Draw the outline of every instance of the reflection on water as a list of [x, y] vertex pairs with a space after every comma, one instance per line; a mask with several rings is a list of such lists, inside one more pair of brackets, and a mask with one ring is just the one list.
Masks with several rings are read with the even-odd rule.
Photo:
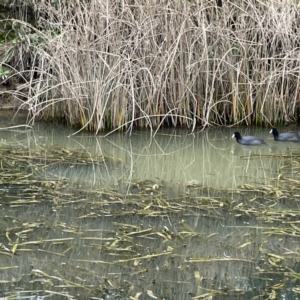
[[[57, 126], [37, 124], [34, 130], [1, 131], [1, 148], [9, 146], [26, 149], [22, 158], [15, 159], [16, 152], [2, 152], [0, 188], [1, 201], [0, 232], [0, 297], [9, 296], [13, 299], [43, 299], [50, 296], [54, 299], [201, 299], [251, 299], [256, 296], [294, 299], [297, 292], [298, 250], [300, 231], [298, 226], [300, 190], [298, 186], [300, 165], [295, 158], [300, 152], [300, 144], [277, 144], [267, 130], [255, 130], [245, 133], [264, 137], [268, 145], [248, 147], [237, 144], [231, 137], [233, 129], [211, 129], [190, 134], [185, 131], [162, 130], [153, 138], [146, 132], [135, 132], [130, 136], [126, 134], [113, 134], [106, 137], [81, 134], [67, 138], [73, 131]], [[45, 149], [58, 150], [53, 158]], [[106, 159], [100, 163], [96, 161], [101, 155]], [[287, 273], [293, 280], [286, 281]]]
[[[280, 158], [276, 160], [265, 159], [264, 155], [274, 153], [289, 154], [294, 149], [300, 149], [300, 144], [294, 143], [278, 143], [273, 140], [273, 135], [268, 133], [268, 129], [255, 129], [251, 130], [240, 129], [242, 135], [254, 135], [263, 137], [268, 145], [256, 146], [244, 146], [237, 143], [231, 138], [233, 129], [211, 129], [190, 134], [184, 130], [167, 130], [159, 132], [154, 138], [150, 138], [150, 133], [143, 131], [135, 132], [130, 136], [126, 134], [112, 134], [106, 137], [100, 136], [96, 137], [91, 134], [80, 134], [67, 138], [73, 131], [60, 126], [54, 126], [38, 124], [34, 130], [0, 131], [2, 139], [15, 146], [39, 147], [41, 145], [58, 146], [85, 151], [91, 155], [95, 154], [109, 156], [116, 160], [116, 163], [102, 166], [76, 167], [69, 165], [55, 165], [44, 168], [44, 177], [64, 177], [92, 186], [98, 185], [103, 186], [117, 185], [119, 181], [144, 180], [149, 180], [179, 184], [183, 184], [193, 181], [199, 182], [203, 185], [215, 187], [235, 187], [251, 181], [268, 184], [269, 178], [273, 178], [277, 173], [280, 166]], [[3, 122], [0, 127], [7, 123]], [[253, 156], [257, 157], [254, 161]]]
[[[277, 174], [280, 161], [265, 159], [264, 155], [271, 153], [282, 153], [287, 154], [291, 152], [291, 148], [300, 148], [298, 144], [287, 145], [286, 143], [278, 145], [269, 138], [267, 146], [243, 146], [236, 143], [234, 139], [230, 138], [232, 129], [211, 130], [194, 134], [188, 134], [183, 131], [167, 131], [158, 133], [155, 139], [151, 139], [148, 133], [144, 132], [133, 133], [131, 137], [125, 134], [116, 134], [106, 137], [97, 137], [90, 135], [78, 135], [69, 138], [65, 138], [70, 132], [60, 130], [60, 128], [44, 127], [40, 125], [38, 130], [15, 134], [11, 139], [6, 135], [7, 143], [18, 145], [25, 145], [29, 147], [37, 147], [41, 145], [60, 146], [84, 151], [88, 153], [109, 156], [117, 161], [114, 165], [79, 167], [68, 165], [53, 166], [45, 167], [43, 176], [67, 177], [82, 184], [108, 186], [116, 185], [119, 181], [144, 180], [152, 180], [159, 183], [163, 181], [181, 184], [196, 181], [204, 185], [215, 187], [235, 187], [252, 181], [268, 184], [268, 180]], [[252, 156], [258, 156], [254, 161]]]

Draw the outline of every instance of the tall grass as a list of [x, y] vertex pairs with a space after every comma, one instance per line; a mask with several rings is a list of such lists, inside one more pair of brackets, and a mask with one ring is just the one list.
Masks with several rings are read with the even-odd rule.
[[[297, 120], [299, 107], [300, 17], [298, 1], [287, 0], [283, 1], [277, 0], [256, 1], [248, 0], [217, 1], [213, 0], [178, 1], [120, 0], [79, 0], [65, 1], [27, 0], [36, 12], [36, 27], [20, 20], [16, 22], [26, 35], [18, 31], [19, 41], [15, 44], [7, 43], [5, 63], [19, 71], [11, 74], [21, 77], [23, 84], [13, 93], [16, 98], [26, 99], [24, 105], [30, 106], [31, 124], [39, 117], [47, 119], [62, 119], [71, 125], [86, 130], [97, 131], [130, 128], [136, 127], [153, 129], [162, 126], [185, 126], [193, 128], [197, 125], [272, 125]], [[23, 58], [23, 66], [15, 57]]]

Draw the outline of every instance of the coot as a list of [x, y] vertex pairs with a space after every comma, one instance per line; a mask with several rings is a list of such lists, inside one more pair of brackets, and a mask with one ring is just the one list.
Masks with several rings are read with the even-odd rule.
[[234, 132], [233, 136], [231, 137], [235, 137], [237, 142], [240, 144], [245, 145], [257, 145], [266, 144], [264, 140], [262, 138], [253, 136], [246, 136], [242, 137], [239, 132]]
[[299, 142], [300, 140], [299, 136], [297, 134], [289, 132], [279, 134], [278, 130], [276, 128], [272, 128], [270, 132], [271, 133], [273, 133], [274, 139], [276, 141], [296, 142]]

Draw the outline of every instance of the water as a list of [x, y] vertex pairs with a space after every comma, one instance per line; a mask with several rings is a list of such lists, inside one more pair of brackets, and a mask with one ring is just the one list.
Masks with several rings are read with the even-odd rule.
[[[2, 146], [25, 147], [32, 150], [26, 160], [34, 161], [35, 149], [62, 147], [71, 151], [80, 150], [91, 156], [103, 155], [109, 158], [103, 165], [66, 163], [52, 164], [45, 160], [45, 165], [36, 172], [34, 162], [25, 170], [32, 173], [30, 180], [47, 180], [53, 182], [48, 185], [33, 181], [29, 184], [1, 184], [2, 203], [0, 213], [1, 226], [0, 297], [9, 296], [13, 299], [41, 299], [48, 297], [55, 299], [130, 299], [148, 299], [157, 297], [161, 299], [190, 299], [205, 294], [216, 299], [246, 299], [274, 292], [278, 298], [295, 299], [294, 285], [283, 285], [280, 289], [271, 287], [284, 281], [285, 265], [297, 272], [299, 267], [291, 261], [299, 259], [297, 252], [298, 236], [297, 228], [298, 192], [289, 192], [297, 186], [298, 175], [293, 157], [294, 152], [300, 150], [300, 144], [276, 144], [267, 129], [239, 129], [242, 134], [263, 136], [268, 145], [249, 147], [239, 145], [231, 136], [234, 129], [212, 129], [190, 133], [185, 130], [160, 130], [153, 139], [148, 131], [136, 131], [131, 134], [120, 133], [98, 136], [82, 133], [72, 136], [73, 130], [61, 126], [37, 124], [34, 129], [1, 131]], [[288, 191], [276, 190], [282, 183], [276, 179], [283, 176], [283, 168], [290, 162]], [[282, 206], [295, 233], [288, 235], [285, 230], [288, 226], [282, 222]], [[245, 189], [237, 190], [244, 186], [254, 190], [249, 193]], [[8, 116], [0, 126], [4, 126], [12, 116]], [[287, 195], [295, 200], [287, 203]]]
[[[146, 132], [135, 132], [130, 136], [123, 134], [111, 135], [105, 138], [99, 137], [80, 135], [71, 138], [66, 145], [65, 137], [60, 140], [54, 132], [50, 136], [56, 136], [52, 143], [56, 145], [79, 148], [84, 148], [93, 154], [98, 153], [111, 156], [121, 160], [120, 166], [96, 177], [103, 180], [103, 184], [111, 185], [116, 184], [121, 180], [131, 181], [135, 179], [142, 180], [151, 180], [158, 183], [164, 181], [169, 183], [184, 184], [195, 181], [205, 186], [220, 187], [234, 187], [251, 182], [258, 182], [267, 184], [270, 177], [276, 176], [281, 161], [259, 159], [251, 160], [252, 155], [263, 155], [273, 153], [289, 153], [293, 148], [297, 149], [298, 145], [290, 143], [277, 145], [272, 138], [263, 131], [249, 132], [249, 134], [263, 135], [269, 144], [265, 146], [251, 147], [239, 145], [231, 137], [232, 129], [212, 129], [207, 131], [190, 134], [185, 131], [164, 131], [157, 134], [155, 139], [151, 139], [150, 134]], [[90, 181], [93, 185], [96, 181]], [[44, 139], [43, 143], [48, 141]]]
[[[231, 138], [232, 130], [228, 129], [212, 129], [208, 131], [189, 134], [184, 131], [169, 131], [159, 132], [153, 140], [148, 132], [140, 132], [134, 133], [130, 136], [125, 134], [114, 134], [107, 137], [96, 137], [92, 135], [84, 134], [74, 136], [67, 138], [71, 131], [58, 128], [38, 125], [34, 131], [13, 135], [10, 139], [6, 134], [2, 136], [11, 144], [19, 144], [35, 147], [39, 145], [45, 145], [65, 147], [72, 149], [83, 149], [92, 155], [96, 154], [110, 156], [121, 161], [119, 166], [100, 174], [87, 173], [87, 181], [93, 186], [98, 180], [109, 186], [117, 184], [120, 179], [130, 181], [134, 179], [172, 182], [182, 184], [192, 181], [197, 181], [204, 185], [219, 187], [235, 187], [244, 183], [255, 181], [267, 183], [270, 176], [275, 175], [279, 167], [274, 165], [274, 161], [259, 159], [250, 162], [251, 155], [262, 155], [270, 153], [289, 153], [290, 147], [297, 148], [298, 145], [290, 144], [277, 144], [269, 137], [267, 146], [250, 147], [239, 145]], [[77, 173], [70, 170], [57, 170], [61, 176], [67, 176], [68, 178], [77, 177]], [[260, 132], [252, 132], [256, 134], [267, 134]]]
[[[37, 147], [43, 145], [56, 146], [83, 150], [92, 155], [96, 154], [110, 156], [121, 161], [118, 167], [113, 168], [99, 174], [88, 171], [84, 176], [87, 182], [92, 186], [100, 182], [108, 186], [116, 184], [121, 180], [131, 181], [132, 179], [173, 182], [177, 184], [184, 184], [192, 181], [196, 181], [205, 186], [222, 187], [234, 187], [254, 181], [267, 184], [269, 178], [277, 174], [280, 164], [280, 160], [271, 160], [261, 159], [251, 160], [252, 155], [263, 155], [273, 153], [289, 153], [294, 149], [299, 149], [300, 145], [293, 143], [279, 143], [274, 141], [272, 135], [268, 133], [268, 129], [240, 129], [241, 135], [254, 135], [264, 137], [268, 145], [258, 146], [245, 146], [237, 144], [231, 137], [234, 129], [212, 129], [190, 133], [185, 130], [169, 130], [159, 131], [154, 138], [151, 138], [150, 133], [146, 131], [133, 132], [132, 134], [111, 134], [106, 137], [80, 133], [71, 137], [75, 131], [60, 126], [37, 124], [33, 130], [1, 131], [1, 138], [11, 145], [25, 145], [29, 147]], [[64, 176], [75, 179], [80, 171], [62, 168], [57, 170], [56, 176]], [[7, 125], [7, 121], [13, 119], [9, 115], [6, 119], [2, 117], [2, 127]], [[25, 119], [20, 117], [19, 123]]]

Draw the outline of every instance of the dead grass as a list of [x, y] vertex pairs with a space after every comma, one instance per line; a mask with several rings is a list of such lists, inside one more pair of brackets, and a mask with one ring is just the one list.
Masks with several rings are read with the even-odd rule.
[[35, 9], [37, 20], [36, 28], [23, 21], [13, 20], [18, 38], [14, 44], [8, 43], [5, 49], [5, 66], [12, 66], [12, 76], [19, 76], [24, 83], [11, 93], [17, 98], [25, 100], [24, 104], [30, 105], [31, 125], [37, 118], [54, 119], [63, 119], [68, 123], [83, 130], [97, 131], [139, 127], [156, 128], [162, 126], [185, 126], [193, 129], [196, 125], [234, 125], [242, 123], [249, 125], [268, 125], [296, 121], [299, 97], [299, 72], [298, 67], [300, 55], [298, 44], [299, 30], [299, 20], [298, 1], [281, 1], [271, 0], [255, 3], [249, 0], [239, 1], [196, 1], [192, 2], [166, 1], [156, 3], [144, 0], [128, 1], [58, 1], [54, 3], [32, 0], [31, 4]]

